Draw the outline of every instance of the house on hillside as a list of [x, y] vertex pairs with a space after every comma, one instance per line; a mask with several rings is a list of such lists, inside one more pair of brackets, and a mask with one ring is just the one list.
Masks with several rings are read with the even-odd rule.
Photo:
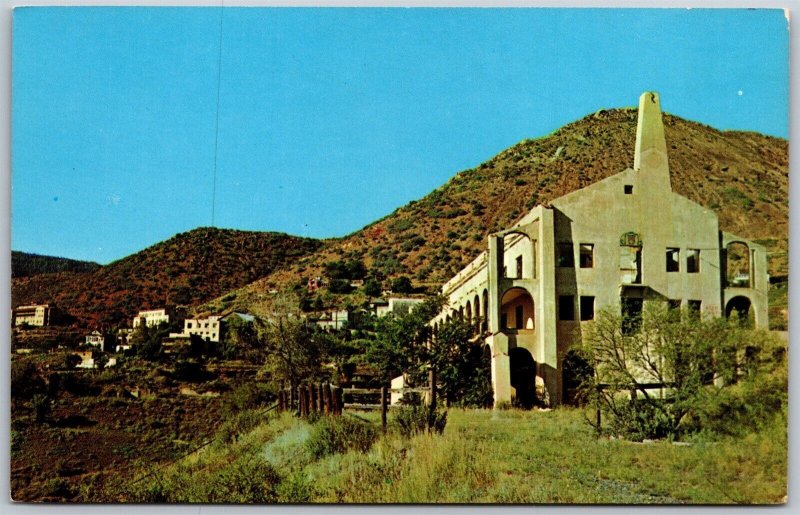
[[109, 336], [97, 330], [95, 330], [85, 336], [85, 343], [86, 345], [95, 347], [102, 351], [108, 351], [107, 346], [109, 346]]
[[134, 329], [143, 323], [149, 327], [156, 327], [163, 322], [164, 323], [170, 323], [170, 316], [173, 315], [172, 310], [165, 308], [160, 309], [139, 311], [135, 318], [133, 320], [132, 325]]
[[416, 306], [424, 301], [424, 299], [412, 298], [401, 298], [391, 297], [383, 304], [375, 305], [375, 312], [377, 317], [381, 318], [391, 313], [397, 316], [407, 314]]
[[491, 358], [491, 372], [495, 403], [512, 401], [512, 393], [525, 404], [535, 401], [552, 405], [562, 403], [573, 372], [564, 366], [572, 341], [580, 337], [581, 327], [603, 308], [618, 310], [630, 321], [640, 318], [645, 303], [656, 302], [695, 310], [705, 316], [752, 316], [756, 328], [768, 328], [767, 302], [768, 282], [766, 248], [720, 229], [716, 213], [672, 191], [659, 95], [648, 91], [640, 97], [633, 167], [533, 209], [512, 226], [488, 236], [488, 249], [446, 283], [441, 290], [448, 305], [432, 322], [434, 336], [442, 323], [457, 316], [473, 323], [476, 338]]
[[219, 315], [211, 315], [206, 317], [202, 317], [184, 320], [184, 330], [180, 333], [170, 333], [168, 338], [177, 339], [184, 338], [187, 340], [193, 335], [197, 335], [206, 340], [217, 343], [221, 341], [223, 325], [222, 320], [223, 317]]

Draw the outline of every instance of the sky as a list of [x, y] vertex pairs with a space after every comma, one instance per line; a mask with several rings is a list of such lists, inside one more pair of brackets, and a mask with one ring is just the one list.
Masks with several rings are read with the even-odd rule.
[[659, 91], [665, 111], [721, 129], [748, 130], [788, 138], [788, 25], [782, 10], [630, 9], [456, 9], [74, 8], [19, 8], [14, 11], [12, 51], [12, 249], [108, 263], [184, 231], [203, 226], [283, 232], [310, 237], [342, 237], [437, 188], [461, 170], [474, 167], [521, 140], [545, 136], [561, 126], [603, 108], [635, 106], [642, 91]]

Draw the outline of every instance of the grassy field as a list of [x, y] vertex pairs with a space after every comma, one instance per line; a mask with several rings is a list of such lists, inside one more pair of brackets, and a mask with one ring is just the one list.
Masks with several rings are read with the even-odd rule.
[[[736, 439], [696, 440], [678, 444], [665, 441], [639, 443], [596, 437], [580, 409], [559, 409], [551, 411], [450, 410], [444, 435], [418, 435], [406, 439], [393, 430], [377, 438], [367, 452], [353, 450], [319, 456], [308, 444], [320, 426], [285, 414], [274, 417], [231, 443], [219, 443], [175, 464], [150, 471], [151, 475], [108, 495], [120, 500], [155, 502], [492, 503], [724, 503], [781, 503], [787, 494], [787, 447], [786, 420], [779, 416], [760, 433]], [[345, 418], [359, 417], [377, 431], [376, 414], [344, 414]]]

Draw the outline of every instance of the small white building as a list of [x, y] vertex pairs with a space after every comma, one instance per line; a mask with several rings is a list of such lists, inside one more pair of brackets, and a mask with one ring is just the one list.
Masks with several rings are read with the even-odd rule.
[[393, 297], [388, 299], [388, 303], [385, 305], [376, 305], [376, 315], [380, 318], [385, 316], [391, 313], [395, 315], [403, 315], [408, 313], [416, 306], [424, 301], [424, 299], [408, 298], [397, 298]]
[[96, 347], [101, 350], [105, 350], [107, 338], [104, 334], [97, 330], [95, 330], [85, 336], [85, 344]]
[[147, 327], [155, 327], [162, 323], [169, 323], [170, 317], [168, 310], [164, 308], [165, 309], [150, 310], [140, 311], [133, 320], [133, 328], [137, 328], [141, 324], [143, 319]]
[[349, 322], [349, 312], [346, 310], [338, 310], [322, 314], [324, 315], [315, 321], [316, 325], [324, 329], [341, 329]]
[[222, 334], [222, 317], [217, 315], [214, 315], [203, 318], [187, 319], [184, 322], [184, 328], [182, 333], [170, 333], [169, 338], [188, 338], [192, 335], [198, 335], [202, 338], [212, 342], [220, 342]]

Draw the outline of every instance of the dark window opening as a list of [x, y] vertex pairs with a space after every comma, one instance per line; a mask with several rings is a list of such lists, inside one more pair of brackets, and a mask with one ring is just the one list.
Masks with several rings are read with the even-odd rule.
[[503, 266], [502, 275], [505, 279], [506, 278], [508, 277], [507, 266]]
[[573, 247], [571, 243], [558, 243], [557, 267], [574, 267], [574, 262]]
[[702, 300], [688, 300], [687, 305], [688, 303], [688, 309], [690, 317], [695, 318], [699, 318], [701, 310], [702, 304]]
[[679, 299], [669, 299], [667, 302], [667, 306], [669, 310], [680, 310], [681, 304], [681, 300]]
[[522, 278], [523, 276], [523, 258], [521, 255], [516, 258], [516, 277], [518, 278]]
[[564, 321], [570, 321], [574, 320], [575, 316], [574, 311], [574, 296], [570, 295], [568, 296], [559, 296], [559, 320]]
[[508, 317], [507, 313], [502, 313], [500, 323], [501, 321], [501, 329], [507, 329], [508, 327]]
[[699, 273], [700, 269], [700, 250], [696, 249], [689, 249], [687, 255], [687, 273]]
[[594, 320], [594, 314], [595, 296], [580, 296], [580, 319], [583, 321]]
[[679, 249], [675, 248], [668, 248], [666, 252], [666, 272], [679, 272], [680, 268], [679, 265], [680, 253]]
[[633, 185], [625, 185], [624, 188], [624, 193], [627, 195], [629, 195], [633, 193]]
[[638, 333], [641, 327], [642, 319], [643, 299], [639, 298], [622, 298], [622, 325], [621, 329], [623, 334], [628, 335]]
[[515, 323], [516, 329], [523, 329], [523, 306], [521, 305], [517, 305], [515, 311]]
[[579, 249], [579, 260], [580, 268], [593, 268], [593, 244], [580, 244]]

